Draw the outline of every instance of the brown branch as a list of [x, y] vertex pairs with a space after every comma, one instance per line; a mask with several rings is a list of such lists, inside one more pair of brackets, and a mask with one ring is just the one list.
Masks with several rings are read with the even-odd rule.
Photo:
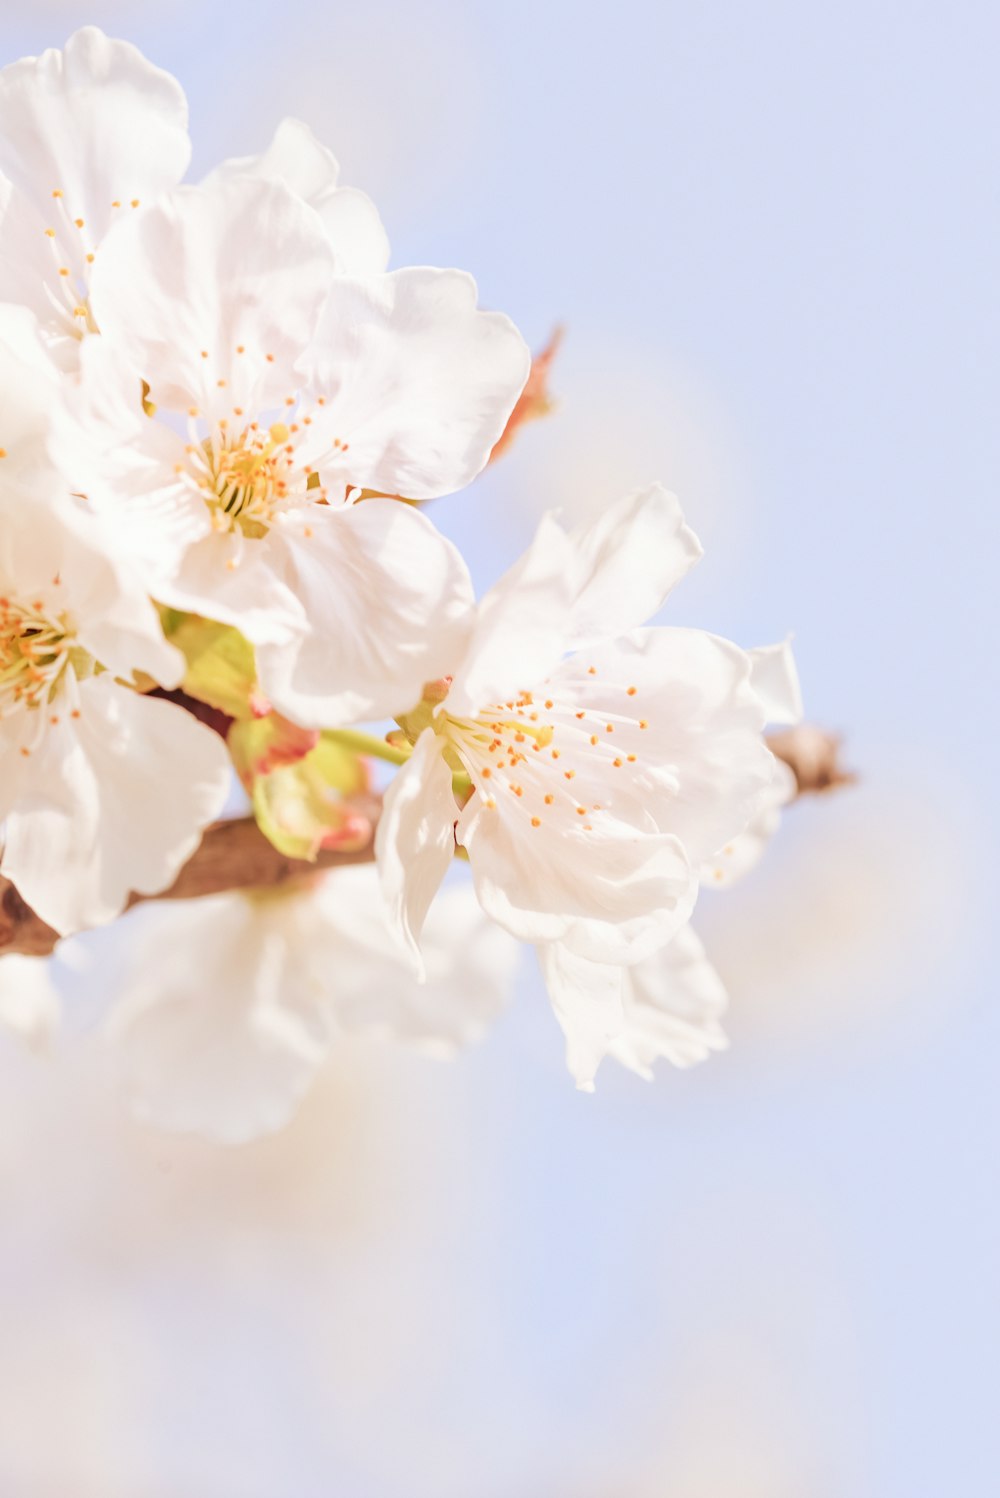
[[[369, 822], [373, 833], [364, 845], [352, 851], [321, 851], [314, 863], [293, 859], [279, 852], [260, 832], [252, 817], [215, 823], [207, 829], [198, 849], [170, 888], [154, 896], [132, 895], [130, 906], [149, 900], [186, 899], [239, 889], [274, 889], [322, 870], [374, 860], [373, 838], [380, 808], [376, 796], [350, 802]], [[851, 782], [855, 777], [841, 768], [838, 762], [839, 738], [807, 724], [768, 737], [772, 752], [789, 764], [796, 776], [800, 794], [825, 791]], [[59, 939], [56, 932], [36, 915], [9, 881], [0, 876], [0, 955], [16, 953], [41, 957], [51, 953]]]
[[[322, 870], [374, 860], [373, 840], [379, 809], [377, 797], [363, 800], [353, 799], [351, 805], [369, 821], [373, 834], [365, 845], [350, 851], [321, 851], [314, 863], [293, 859], [279, 852], [263, 835], [251, 817], [219, 822], [206, 829], [199, 847], [171, 887], [154, 896], [132, 895], [129, 907], [150, 899], [186, 899], [239, 889], [274, 889]], [[36, 915], [9, 881], [0, 876], [0, 955], [15, 953], [40, 957], [51, 953], [59, 939], [57, 933]]]

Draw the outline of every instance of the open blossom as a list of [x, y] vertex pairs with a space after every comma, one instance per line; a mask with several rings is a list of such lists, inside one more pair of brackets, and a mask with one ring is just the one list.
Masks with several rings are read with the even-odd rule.
[[[116, 231], [94, 271], [90, 298], [103, 335], [87, 343], [75, 419], [63, 426], [59, 451], [94, 507], [112, 515], [119, 540], [138, 561], [150, 591], [161, 601], [238, 627], [257, 646], [262, 688], [282, 713], [309, 727], [395, 714], [410, 704], [419, 683], [444, 670], [471, 602], [467, 573], [459, 555], [420, 512], [384, 495], [425, 498], [463, 487], [484, 465], [528, 374], [529, 352], [508, 318], [477, 310], [474, 282], [461, 272], [416, 269], [363, 278], [340, 276], [317, 215], [280, 184], [249, 179], [178, 190]], [[149, 392], [145, 414], [137, 396], [143, 379]]]
[[[122, 222], [179, 184], [191, 158], [187, 103], [179, 82], [149, 62], [130, 42], [108, 38], [98, 27], [86, 26], [72, 35], [64, 48], [23, 59], [0, 70], [0, 275], [5, 299], [30, 307], [37, 315], [50, 354], [66, 369], [76, 368], [82, 339], [99, 329], [90, 296], [93, 271], [111, 233]], [[213, 185], [236, 178], [281, 181], [314, 209], [329, 239], [337, 270], [353, 275], [384, 272], [388, 258], [388, 242], [375, 207], [363, 192], [338, 186], [339, 165], [303, 123], [289, 118], [280, 124], [269, 148], [258, 157], [225, 161], [204, 180]]]
[[120, 936], [123, 971], [115, 986], [121, 995], [110, 1016], [108, 1033], [138, 1116], [175, 1130], [195, 1132], [227, 1142], [240, 1142], [285, 1124], [340, 1035], [368, 1035], [402, 1041], [433, 1057], [448, 1057], [480, 1036], [506, 1002], [518, 954], [516, 945], [485, 918], [467, 887], [447, 890], [427, 931], [428, 984], [416, 983], [405, 954], [394, 949], [373, 868], [343, 868], [306, 888], [250, 895], [228, 894], [138, 910], [123, 925]]
[[115, 557], [109, 534], [62, 496], [67, 484], [45, 459], [44, 427], [53, 401], [54, 370], [42, 351], [29, 313], [6, 307], [0, 316], [0, 424], [3, 446], [0, 462], [0, 822], [4, 823], [0, 868], [41, 917], [62, 933], [109, 921], [123, 909], [130, 892], [153, 893], [167, 886], [196, 847], [203, 827], [220, 812], [230, 781], [228, 758], [218, 737], [171, 703], [144, 696], [125, 684], [139, 671], [170, 687], [178, 684], [184, 659], [164, 641], [156, 611]]
[[[467, 850], [480, 900], [488, 913], [515, 935], [536, 943], [561, 941], [580, 958], [633, 963], [668, 940], [691, 913], [700, 864], [747, 825], [774, 776], [774, 760], [761, 735], [766, 713], [751, 683], [753, 663], [746, 651], [700, 630], [633, 627], [656, 610], [701, 552], [673, 497], [655, 486], [612, 507], [596, 524], [569, 534], [548, 516], [527, 555], [482, 601], [464, 655], [418, 709], [401, 720], [416, 746], [387, 792], [376, 845], [387, 897], [412, 944], [457, 844]], [[453, 790], [455, 772], [466, 774], [472, 786], [460, 811]]]

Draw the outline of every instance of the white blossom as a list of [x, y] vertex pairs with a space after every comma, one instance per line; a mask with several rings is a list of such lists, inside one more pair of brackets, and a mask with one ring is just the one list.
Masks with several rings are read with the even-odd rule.
[[[774, 759], [761, 737], [766, 713], [751, 684], [752, 662], [746, 651], [701, 630], [633, 627], [656, 609], [701, 553], [674, 497], [655, 486], [615, 505], [594, 525], [569, 534], [547, 516], [529, 552], [482, 601], [464, 656], [417, 710], [401, 719], [416, 746], [386, 794], [376, 845], [386, 893], [399, 925], [415, 949], [421, 923], [457, 844], [468, 852], [479, 897], [486, 911], [513, 934], [536, 943], [562, 941], [576, 956], [604, 962], [634, 962], [667, 941], [691, 914], [699, 865], [746, 826], [774, 778]], [[466, 774], [472, 787], [461, 811], [452, 795], [454, 773]]]
[[[539, 959], [554, 1011], [567, 1039], [567, 1064], [581, 1089], [591, 1091], [596, 1070], [605, 1055], [611, 1055], [646, 1078], [651, 1076], [651, 1062], [661, 1055], [679, 1067], [688, 1065], [727, 1045], [719, 1021], [727, 1006], [725, 990], [689, 923], [680, 927], [661, 947], [632, 965], [589, 962], [558, 941], [538, 947]], [[775, 758], [771, 783], [761, 789], [756, 810], [745, 827], [700, 867], [701, 884], [726, 889], [755, 865], [777, 827], [782, 808], [795, 793], [796, 779], [787, 765]], [[802, 718], [801, 690], [789, 642], [749, 650], [750, 686], [768, 723], [791, 724]]]
[[0, 822], [4, 826], [0, 869], [41, 917], [61, 933], [108, 921], [121, 912], [131, 891], [152, 894], [168, 885], [198, 844], [202, 829], [222, 808], [230, 782], [229, 758], [220, 739], [172, 703], [144, 696], [127, 685], [139, 671], [168, 687], [179, 683], [184, 658], [164, 641], [155, 608], [115, 556], [110, 535], [98, 522], [72, 506], [63, 476], [46, 461], [44, 437], [47, 416], [58, 396], [53, 368], [45, 356], [29, 312], [5, 307], [0, 312], [0, 414], [4, 443], [0, 460]]
[[192, 1131], [232, 1144], [286, 1124], [338, 1036], [367, 1034], [402, 1041], [433, 1057], [449, 1057], [480, 1036], [505, 1003], [518, 954], [516, 945], [484, 917], [467, 886], [447, 890], [427, 931], [428, 983], [416, 983], [406, 954], [394, 947], [373, 867], [342, 868], [304, 889], [254, 894], [227, 894], [141, 909], [128, 917], [120, 933], [125, 963], [107, 1030], [138, 1116], [173, 1130]]
[[[181, 188], [116, 232], [94, 273], [90, 297], [103, 335], [88, 342], [74, 418], [60, 432], [59, 451], [93, 506], [110, 515], [157, 599], [240, 628], [257, 647], [262, 688], [279, 709], [307, 727], [394, 714], [410, 704], [422, 681], [444, 669], [472, 600], [467, 572], [457, 552], [419, 511], [385, 495], [425, 498], [465, 486], [485, 463], [526, 378], [530, 358], [520, 336], [505, 316], [476, 310], [474, 282], [460, 272], [419, 269], [361, 278], [336, 275], [329, 244], [315, 212], [277, 183], [235, 178], [213, 188]], [[137, 395], [143, 378], [158, 415], [145, 416]]]

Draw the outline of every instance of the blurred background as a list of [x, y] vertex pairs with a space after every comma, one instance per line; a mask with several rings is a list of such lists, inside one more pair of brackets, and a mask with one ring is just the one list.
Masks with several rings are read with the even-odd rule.
[[562, 404], [473, 489], [434, 510], [485, 587], [522, 548], [544, 508], [584, 515], [657, 476], [677, 490], [708, 554], [671, 602], [669, 617], [758, 645], [794, 632], [809, 717], [845, 732], [860, 786], [792, 809], [763, 867], [731, 893], [703, 897], [696, 922], [732, 994], [731, 1051], [686, 1074], [662, 1066], [653, 1086], [606, 1064], [593, 1097], [575, 1093], [537, 974], [526, 961], [516, 1003], [481, 1048], [446, 1066], [377, 1046], [342, 1048], [286, 1133], [233, 1151], [152, 1133], [130, 1121], [92, 1046], [40, 1060], [0, 1037], [0, 1493], [44, 1498], [912, 1498], [916, 1494], [994, 1495], [999, 1488], [1000, 1203], [997, 1192], [1000, 1027], [995, 962], [997, 523], [998, 11], [971, 3], [619, 0], [609, 8], [555, 0], [332, 0], [2, 1], [2, 61], [57, 44], [85, 21], [130, 38], [182, 80], [190, 96], [197, 176], [222, 156], [261, 150], [282, 115], [304, 117], [379, 205], [399, 263], [460, 265], [539, 347], [559, 320], [568, 331], [552, 382]]

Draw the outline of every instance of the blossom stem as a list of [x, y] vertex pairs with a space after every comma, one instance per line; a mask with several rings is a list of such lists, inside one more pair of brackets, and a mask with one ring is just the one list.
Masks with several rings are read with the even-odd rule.
[[385, 739], [359, 731], [348, 729], [325, 731], [325, 737], [354, 752], [381, 759], [399, 766], [408, 760], [412, 751], [411, 747], [404, 748], [388, 743]]

